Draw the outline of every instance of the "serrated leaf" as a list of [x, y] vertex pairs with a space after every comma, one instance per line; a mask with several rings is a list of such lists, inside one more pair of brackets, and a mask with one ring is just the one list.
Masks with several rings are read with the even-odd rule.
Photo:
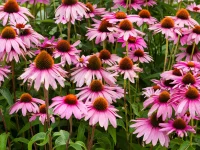
[[111, 136], [116, 146], [116, 129], [112, 127], [109, 127], [108, 130], [108, 132]]
[[23, 143], [28, 144], [29, 140], [25, 138], [21, 137], [17, 138], [16, 138], [12, 141], [15, 142], [19, 142]]
[[10, 107], [13, 103], [13, 99], [11, 94], [9, 90], [7, 89], [0, 89], [0, 92], [1, 94], [6, 100]]
[[7, 140], [10, 133], [2, 133], [0, 136], [0, 150], [6, 150]]
[[38, 133], [32, 137], [28, 144], [28, 150], [32, 150], [32, 146], [34, 142], [41, 140], [44, 140], [46, 136], [46, 133], [45, 132], [41, 132], [39, 133]]
[[190, 142], [188, 141], [184, 141], [180, 146], [179, 150], [187, 150], [190, 146]]

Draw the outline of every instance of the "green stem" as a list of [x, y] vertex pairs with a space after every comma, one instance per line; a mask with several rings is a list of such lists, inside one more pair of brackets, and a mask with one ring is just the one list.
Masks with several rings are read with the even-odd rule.
[[166, 39], [166, 45], [165, 56], [164, 67], [163, 71], [165, 71], [167, 62], [168, 50], [168, 39]]
[[68, 40], [70, 43], [70, 37], [71, 25], [71, 21], [69, 21], [68, 24]]
[[66, 150], [68, 150], [70, 139], [72, 135], [72, 131], [73, 133], [72, 128], [73, 124], [72, 117], [72, 115], [69, 120], [70, 128], [70, 133], [68, 139], [66, 143]]
[[196, 45], [195, 42], [193, 43], [192, 52], [190, 58], [191, 61], [193, 58], [194, 50]]
[[128, 128], [128, 117], [127, 108], [126, 95], [126, 88], [127, 84], [126, 83], [126, 79], [124, 79], [124, 107], [125, 115], [126, 129], [126, 135], [127, 141], [129, 139]]
[[103, 49], [106, 49], [106, 40], [104, 40], [103, 43]]
[[11, 63], [12, 77], [12, 86], [14, 97], [14, 103], [16, 100], [16, 93], [15, 80], [15, 62], [13, 59]]
[[175, 56], [177, 52], [179, 46], [180, 40], [180, 35], [178, 35], [178, 43], [177, 41], [176, 46], [174, 52], [172, 56], [172, 60], [170, 69], [172, 69], [173, 63], [174, 65], [175, 57]]
[[128, 41], [126, 41], [126, 56], [128, 56]]
[[[191, 131], [190, 140], [190, 145], [192, 145], [193, 137], [193, 133]], [[194, 125], [194, 121], [195, 120], [191, 119], [191, 124], [192, 128]]]
[[94, 136], [95, 130], [95, 126], [96, 125], [92, 126], [92, 130], [91, 137], [88, 144], [88, 150], [91, 150], [92, 149]]

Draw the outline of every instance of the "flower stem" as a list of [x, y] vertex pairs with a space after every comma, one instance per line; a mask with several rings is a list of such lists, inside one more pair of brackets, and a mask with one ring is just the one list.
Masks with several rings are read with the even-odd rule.
[[[6, 133], [8, 133], [7, 127], [6, 124], [2, 111], [2, 109], [0, 109], [0, 116], [2, 119], [2, 120]], [[10, 139], [8, 137], [8, 146], [9, 150], [11, 150], [11, 148]]]
[[[190, 140], [190, 145], [192, 145], [193, 137], [193, 133], [191, 131]], [[194, 125], [194, 121], [195, 120], [191, 119], [191, 124], [192, 128]]]
[[191, 61], [193, 58], [194, 50], [196, 45], [195, 42], [193, 43], [192, 52], [190, 58]]
[[73, 127], [72, 115], [69, 120], [70, 128], [70, 133], [68, 139], [66, 143], [66, 150], [68, 150], [69, 144], [70, 139], [72, 135], [72, 125]]
[[[30, 124], [30, 129], [31, 135], [33, 138], [34, 134], [31, 122], [29, 122]], [[34, 143], [34, 146], [35, 150], [37, 150], [36, 143]], [[28, 119], [29, 121], [29, 117], [28, 115]]]
[[71, 25], [71, 21], [69, 21], [68, 24], [68, 40], [70, 43], [70, 37]]
[[92, 131], [90, 140], [88, 144], [88, 150], [91, 150], [92, 149], [94, 136], [95, 130], [95, 126], [96, 125], [92, 126]]
[[[44, 87], [43, 91], [44, 89], [44, 96], [46, 107], [47, 122], [47, 125], [50, 130], [51, 125], [50, 127], [50, 119], [48, 111], [49, 107], [49, 94], [48, 90]], [[52, 150], [52, 142], [51, 133], [49, 133], [49, 150]]]
[[163, 71], [165, 71], [167, 62], [168, 50], [168, 39], [166, 39], [166, 45], [165, 56], [164, 67]]
[[128, 41], [126, 41], [126, 56], [128, 56]]
[[16, 94], [15, 81], [15, 62], [13, 59], [11, 63], [12, 77], [12, 86], [14, 97], [14, 103], [16, 100]]
[[128, 117], [127, 108], [126, 95], [126, 88], [127, 84], [126, 83], [126, 79], [124, 79], [124, 107], [125, 115], [126, 129], [126, 135], [127, 141], [129, 139], [128, 130]]
[[103, 43], [103, 49], [106, 49], [106, 40], [104, 40]]

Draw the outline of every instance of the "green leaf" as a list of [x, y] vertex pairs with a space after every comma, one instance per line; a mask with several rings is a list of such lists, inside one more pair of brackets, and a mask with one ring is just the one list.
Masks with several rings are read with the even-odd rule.
[[[26, 131], [30, 129], [30, 122], [29, 122], [18, 132], [18, 136]], [[31, 126], [34, 126], [40, 123], [38, 120], [34, 120], [36, 121], [31, 122]]]
[[108, 132], [111, 136], [116, 146], [116, 129], [112, 127], [109, 127], [108, 130]]
[[32, 150], [32, 147], [33, 143], [40, 140], [44, 140], [46, 136], [46, 133], [45, 132], [41, 132], [37, 134], [32, 137], [28, 144], [28, 150]]
[[69, 137], [69, 132], [68, 132], [64, 130], [60, 130], [60, 132], [57, 132], [53, 134], [53, 137], [59, 136], [55, 141], [55, 145], [54, 149], [61, 146], [66, 145], [66, 143]]
[[47, 132], [45, 137], [43, 141], [40, 143], [39, 144], [37, 143], [38, 146], [43, 146], [48, 143], [49, 139], [49, 134], [51, 134], [51, 132]]
[[6, 150], [7, 140], [10, 133], [2, 133], [0, 136], [0, 150]]
[[82, 148], [79, 144], [73, 143], [72, 144], [71, 142], [70, 147], [72, 147], [76, 150], [82, 150]]
[[181, 145], [182, 142], [183, 144], [183, 140], [181, 139], [176, 138], [176, 139], [171, 140], [170, 143], [177, 144], [177, 145]]
[[179, 150], [187, 150], [190, 146], [190, 142], [188, 141], [184, 141], [180, 146]]
[[132, 107], [135, 115], [138, 116], [140, 116], [138, 109], [139, 108], [138, 105], [133, 103], [134, 104], [131, 104]]
[[11, 94], [9, 90], [7, 89], [0, 89], [0, 92], [1, 94], [6, 100], [10, 107], [13, 103], [13, 99]]
[[86, 126], [85, 122], [81, 122], [78, 128], [78, 131], [76, 140], [79, 141], [84, 141], [85, 137], [84, 135]]
[[76, 141], [75, 143], [79, 145], [85, 149], [83, 150], [87, 150], [85, 143], [84, 143], [81, 141]]
[[21, 137], [17, 138], [16, 138], [12, 141], [15, 142], [19, 142], [27, 144], [29, 143], [29, 140], [25, 138]]

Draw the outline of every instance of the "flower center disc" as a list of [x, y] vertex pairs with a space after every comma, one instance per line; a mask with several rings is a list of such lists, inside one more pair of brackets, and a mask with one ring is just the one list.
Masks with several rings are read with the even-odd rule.
[[170, 80], [165, 80], [164, 83], [165, 86], [170, 87], [172, 87], [176, 84], [170, 84], [175, 80], [168, 79]]
[[62, 0], [62, 4], [67, 5], [73, 5], [77, 3], [79, 1], [77, 0]]
[[14, 39], [16, 37], [16, 33], [14, 29], [13, 28], [8, 26], [9, 27], [6, 27], [3, 29], [1, 34], [2, 38], [7, 39]]
[[199, 34], [200, 34], [200, 26], [195, 26], [193, 30], [194, 33]]
[[88, 12], [94, 12], [94, 9], [92, 4], [88, 2], [87, 1], [86, 6], [89, 10]]
[[44, 48], [41, 50], [39, 51], [45, 51], [52, 56], [54, 51], [54, 48], [50, 48], [49, 46], [49, 48], [47, 47], [45, 48]]
[[196, 79], [195, 78], [191, 73], [186, 73], [188, 74], [184, 75], [183, 79], [182, 77], [182, 82], [185, 84], [192, 84], [192, 85], [196, 83]]
[[134, 54], [135, 56], [139, 57], [143, 57], [144, 55], [144, 51], [140, 49], [139, 49], [135, 51]]
[[129, 57], [125, 57], [121, 59], [119, 63], [119, 68], [123, 70], [128, 70], [132, 69], [133, 65], [133, 63]]
[[187, 65], [189, 67], [195, 67], [195, 64], [192, 62], [188, 62]]
[[158, 98], [159, 100], [159, 102], [164, 103], [166, 103], [170, 98], [170, 93], [168, 91], [165, 91], [161, 92]]
[[161, 86], [155, 85], [151, 87], [155, 90], [155, 91], [162, 88], [159, 87]]
[[136, 38], [132, 36], [131, 35], [128, 39], [128, 43], [135, 43], [136, 42]]
[[98, 29], [100, 32], [111, 32], [106, 28], [111, 27], [112, 27], [112, 24], [110, 23], [105, 19], [103, 20], [102, 20]]
[[18, 24], [16, 24], [16, 28], [20, 29], [25, 27], [25, 25], [20, 23]]
[[148, 10], [144, 9], [140, 11], [138, 15], [142, 18], [150, 18], [151, 16], [150, 12]]
[[187, 126], [185, 121], [183, 119], [179, 118], [175, 120], [174, 119], [173, 126], [174, 128], [182, 130], [186, 128], [186, 126]]
[[111, 58], [111, 54], [108, 50], [104, 49], [100, 51], [99, 56], [100, 59], [107, 60]]
[[58, 42], [56, 47], [58, 51], [63, 52], [68, 52], [70, 49], [70, 43], [66, 40], [62, 40], [58, 41]]
[[40, 105], [39, 110], [40, 113], [45, 114], [46, 114], [46, 106], [47, 105], [44, 104]]
[[[189, 45], [188, 47], [187, 45], [186, 51], [190, 56], [192, 53], [193, 45]], [[197, 46], [195, 46], [193, 54], [195, 54], [199, 51], [198, 50]]]
[[88, 68], [92, 70], [99, 70], [100, 69], [102, 64], [100, 58], [99, 58], [95, 55], [91, 56], [90, 57], [88, 60], [89, 63], [87, 65]]
[[157, 114], [155, 113], [153, 113], [150, 118], [151, 125], [154, 127], [159, 127], [159, 123], [163, 123], [163, 121], [161, 117], [157, 118]]
[[172, 72], [173, 75], [178, 76], [182, 76], [182, 75], [179, 69], [175, 68], [174, 69]]
[[90, 89], [94, 92], [98, 92], [102, 91], [104, 87], [103, 86], [102, 82], [99, 80], [93, 80], [90, 85]]
[[19, 6], [17, 2], [15, 1], [17, 0], [8, 0], [5, 4], [3, 10], [5, 11], [3, 12], [12, 13], [17, 13], [19, 10]]
[[161, 27], [169, 29], [174, 27], [174, 21], [169, 17], [165, 17], [161, 22]]
[[38, 69], [43, 70], [52, 68], [52, 67], [54, 63], [54, 61], [51, 55], [49, 54], [44, 50], [42, 50], [36, 57], [34, 61], [35, 61], [35, 64]]
[[93, 103], [93, 106], [96, 110], [101, 111], [105, 111], [108, 107], [108, 103], [106, 99], [102, 97], [99, 97], [95, 99]]
[[196, 11], [200, 10], [200, 8], [196, 7], [194, 7], [193, 10]]
[[182, 9], [179, 10], [176, 14], [177, 17], [181, 19], [186, 20], [188, 19], [190, 15], [188, 11], [187, 10], [182, 8]]
[[195, 99], [199, 97], [199, 93], [197, 89], [194, 87], [189, 87], [189, 88], [186, 93], [185, 96], [190, 99]]
[[32, 101], [32, 96], [30, 94], [26, 93], [25, 93], [21, 95], [20, 100], [22, 102], [26, 102], [24, 103], [28, 102], [27, 103]]
[[31, 34], [31, 30], [29, 29], [25, 29], [25, 31], [24, 29], [22, 33], [21, 31], [21, 35], [26, 36]]
[[64, 99], [65, 103], [71, 105], [75, 105], [77, 102], [77, 97], [73, 94], [68, 94]]
[[133, 29], [133, 24], [127, 19], [122, 20], [119, 24], [119, 27], [121, 30], [128, 31]]
[[120, 11], [115, 13], [115, 17], [118, 19], [123, 19], [127, 18], [127, 17], [126, 13]]

